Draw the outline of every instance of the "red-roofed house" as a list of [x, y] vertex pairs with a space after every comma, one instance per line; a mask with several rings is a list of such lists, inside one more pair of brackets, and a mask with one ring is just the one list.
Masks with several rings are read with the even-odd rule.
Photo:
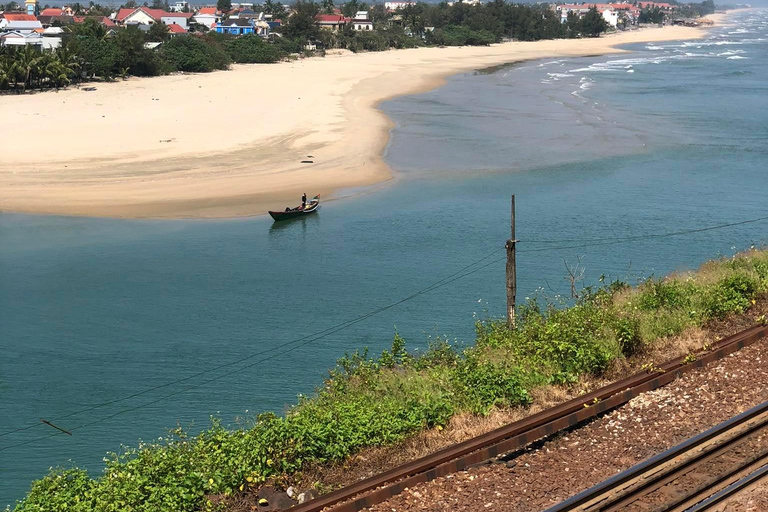
[[167, 12], [161, 9], [153, 9], [145, 7], [137, 8], [121, 8], [116, 15], [115, 19], [119, 24], [124, 25], [134, 24], [151, 25], [155, 23], [162, 22], [168, 25], [176, 24], [181, 26], [186, 30], [188, 27], [188, 21], [194, 15], [190, 13], [174, 12]]
[[171, 37], [182, 34], [186, 34], [189, 32], [178, 24], [169, 24], [171, 25], [167, 25], [170, 33]]
[[338, 14], [320, 14], [315, 17], [316, 24], [321, 28], [331, 30], [336, 32], [344, 28], [349, 23], [353, 20], [350, 19]]
[[64, 16], [65, 14], [64, 10], [59, 8], [46, 8], [48, 9], [43, 9], [43, 11], [39, 14], [42, 16]]
[[38, 19], [34, 15], [15, 13], [6, 13], [4, 14], [0, 14], [0, 30], [9, 31], [31, 32], [37, 29], [43, 29], [42, 25]]
[[661, 9], [662, 10], [670, 10], [672, 7], [672, 5], [668, 3], [645, 2], [638, 2], [637, 5], [641, 8], [652, 8], [657, 7]]
[[193, 22], [198, 23], [207, 27], [212, 27], [217, 23], [221, 21], [221, 12], [214, 7], [204, 7], [197, 12], [192, 19]]

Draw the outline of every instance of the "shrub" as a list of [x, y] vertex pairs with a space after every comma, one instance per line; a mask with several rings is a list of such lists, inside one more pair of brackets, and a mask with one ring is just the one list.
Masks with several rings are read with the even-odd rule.
[[641, 292], [636, 301], [638, 308], [647, 311], [660, 309], [664, 307], [671, 308], [684, 308], [690, 306], [690, 298], [695, 289], [692, 283], [688, 283], [671, 280], [666, 281], [662, 280], [655, 280], [651, 278], [646, 281], [640, 288]]
[[227, 69], [230, 63], [229, 57], [219, 45], [212, 41], [208, 41], [192, 36], [177, 37], [164, 44], [162, 48], [162, 55], [174, 70], [190, 72], [209, 72], [215, 70]]
[[264, 42], [260, 36], [252, 34], [230, 39], [225, 44], [225, 48], [232, 61], [238, 63], [274, 63], [279, 61], [282, 57], [281, 53], [277, 47]]
[[448, 46], [483, 45], [488, 45], [497, 42], [497, 37], [492, 33], [485, 30], [472, 30], [465, 26], [448, 25], [444, 28], [435, 30], [429, 33], [427, 41], [433, 44]]
[[381, 35], [376, 32], [367, 32], [359, 31], [350, 36], [347, 41], [347, 48], [353, 52], [368, 51], [380, 51], [387, 50], [389, 47], [386, 39]]
[[759, 288], [759, 282], [745, 274], [735, 274], [737, 275], [728, 276], [708, 288], [703, 298], [702, 305], [704, 313], [707, 318], [721, 319], [732, 313], [742, 313], [749, 307], [751, 299]]
[[486, 414], [495, 406], [506, 407], [526, 405], [532, 401], [523, 383], [523, 374], [519, 368], [505, 364], [495, 364], [487, 361], [481, 362], [473, 353], [457, 365], [451, 375], [451, 381], [458, 394], [463, 395], [466, 408], [477, 414]]

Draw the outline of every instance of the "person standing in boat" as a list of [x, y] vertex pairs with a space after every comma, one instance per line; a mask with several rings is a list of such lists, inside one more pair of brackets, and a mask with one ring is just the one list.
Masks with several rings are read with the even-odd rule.
[[301, 208], [302, 210], [305, 209], [306, 205], [307, 198], [306, 193], [303, 193], [302, 198], [302, 204]]

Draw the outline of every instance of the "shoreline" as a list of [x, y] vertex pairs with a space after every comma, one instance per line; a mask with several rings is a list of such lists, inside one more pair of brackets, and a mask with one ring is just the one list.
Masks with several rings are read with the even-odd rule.
[[[340, 199], [339, 192], [387, 182], [396, 176], [383, 159], [394, 122], [378, 107], [391, 98], [433, 90], [457, 73], [543, 58], [571, 57], [627, 53], [616, 46], [633, 43], [703, 38], [709, 28], [667, 27], [642, 29], [591, 39], [501, 43], [487, 47], [427, 48], [370, 53], [336, 55], [274, 65], [240, 65], [227, 72], [159, 77], [101, 84], [91, 93], [76, 89], [0, 99], [20, 123], [7, 138], [7, 148], [0, 171], [0, 212], [127, 218], [227, 218], [259, 215], [294, 204], [302, 192]], [[719, 25], [726, 14], [708, 16]]]

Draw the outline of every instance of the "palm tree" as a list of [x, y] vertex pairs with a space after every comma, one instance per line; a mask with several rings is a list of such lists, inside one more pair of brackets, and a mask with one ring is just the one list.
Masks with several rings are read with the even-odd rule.
[[40, 56], [40, 51], [33, 49], [31, 45], [26, 45], [23, 51], [17, 53], [16, 63], [24, 81], [23, 84], [22, 92], [25, 92], [31, 81], [31, 78], [37, 74], [39, 70]]
[[56, 52], [57, 57], [63, 68], [67, 73], [67, 83], [71, 82], [73, 79], [77, 81], [80, 76], [80, 72], [82, 68], [82, 59], [68, 46], [62, 46], [57, 49]]
[[11, 75], [11, 69], [12, 61], [8, 55], [0, 55], [0, 90], [4, 90], [8, 88], [10, 83]]

